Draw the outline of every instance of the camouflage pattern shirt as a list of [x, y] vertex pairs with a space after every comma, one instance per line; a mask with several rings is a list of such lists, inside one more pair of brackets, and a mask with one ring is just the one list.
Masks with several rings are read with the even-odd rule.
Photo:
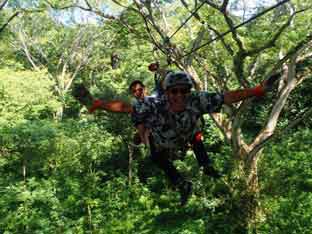
[[150, 129], [156, 147], [160, 149], [178, 150], [184, 148], [193, 138], [195, 133], [199, 130], [197, 124], [202, 114], [219, 112], [224, 102], [223, 94], [203, 92], [192, 92], [188, 98], [185, 111], [176, 113], [169, 111], [169, 105], [165, 95], [160, 98], [152, 97], [145, 97], [144, 100], [136, 102], [134, 105], [134, 112], [132, 115], [132, 120], [135, 125], [143, 123], [145, 127]]

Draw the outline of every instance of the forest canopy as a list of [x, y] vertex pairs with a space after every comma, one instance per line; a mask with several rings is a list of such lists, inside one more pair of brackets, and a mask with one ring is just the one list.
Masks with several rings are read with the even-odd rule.
[[[248, 5], [247, 1], [191, 0], [162, 1], [84, 0], [0, 0], [0, 174], [0, 233], [101, 233], [105, 234], [134, 233], [164, 234], [245, 233], [274, 234], [311, 233], [312, 195], [312, 130], [311, 103], [312, 25], [312, 2], [307, 0], [269, 1], [260, 0]], [[263, 98], [253, 98], [222, 108], [221, 113], [204, 116], [203, 134], [205, 148], [223, 177], [217, 181], [204, 175], [196, 162], [193, 152], [189, 150], [183, 160], [176, 160], [175, 165], [193, 184], [193, 192], [186, 206], [179, 206], [178, 192], [171, 189], [163, 173], [150, 160], [148, 147], [134, 147], [132, 142], [135, 129], [128, 114], [97, 111], [92, 114], [70, 94], [76, 84], [84, 84], [97, 99], [132, 101], [128, 87], [134, 80], [142, 80], [150, 92], [155, 88], [154, 75], [147, 67], [155, 61], [164, 69], [187, 72], [194, 78], [197, 91], [220, 92], [253, 87], [275, 74], [279, 74], [280, 78], [272, 91]]]

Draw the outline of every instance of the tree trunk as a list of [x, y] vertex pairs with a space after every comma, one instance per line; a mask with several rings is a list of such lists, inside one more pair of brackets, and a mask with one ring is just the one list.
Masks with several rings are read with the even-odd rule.
[[128, 165], [129, 163], [128, 168], [128, 182], [130, 187], [132, 183], [132, 179], [133, 171], [132, 173], [133, 163], [133, 156], [134, 150], [132, 145], [131, 144], [130, 142], [128, 145], [129, 158]]
[[90, 204], [87, 205], [88, 215], [88, 219], [89, 229], [89, 233], [92, 234], [93, 232], [92, 216], [92, 211], [90, 205]]
[[237, 195], [233, 196], [233, 202], [235, 203], [232, 209], [231, 215], [235, 215], [237, 218], [236, 224], [234, 228], [234, 233], [240, 233], [244, 234], [253, 233], [257, 233], [257, 226], [261, 213], [259, 197], [260, 190], [259, 187], [257, 169], [257, 159], [250, 162], [244, 160], [240, 160], [239, 173], [239, 186], [236, 187]]
[[61, 121], [63, 117], [64, 109], [63, 103], [57, 110], [56, 113], [56, 119], [59, 121]]

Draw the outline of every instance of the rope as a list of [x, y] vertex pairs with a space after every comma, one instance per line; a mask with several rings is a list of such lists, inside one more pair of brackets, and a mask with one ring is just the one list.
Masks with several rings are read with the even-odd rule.
[[203, 1], [191, 14], [180, 26], [181, 27], [178, 27], [176, 31], [169, 37], [169, 40], [184, 26], [195, 14], [205, 3], [205, 1]]
[[206, 46], [215, 41], [222, 38], [226, 35], [242, 26], [251, 22], [252, 21], [253, 21], [259, 17], [262, 16], [272, 10], [290, 1], [291, 0], [284, 0], [269, 8], [256, 15], [252, 17], [248, 20], [240, 24], [239, 24], [232, 29], [229, 30], [217, 36], [209, 41], [185, 54], [180, 57], [183, 58]]

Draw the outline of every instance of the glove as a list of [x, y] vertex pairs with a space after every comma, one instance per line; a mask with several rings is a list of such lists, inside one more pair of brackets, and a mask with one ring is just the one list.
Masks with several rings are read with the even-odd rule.
[[82, 84], [78, 84], [74, 86], [72, 90], [72, 96], [80, 103], [85, 106], [89, 109], [92, 105], [94, 101], [94, 100], [88, 89]]
[[262, 85], [262, 86], [265, 91], [265, 92], [272, 91], [273, 89], [274, 84], [280, 79], [281, 75], [280, 73], [275, 73], [277, 74], [274, 74], [264, 81], [263, 81], [261, 85]]

